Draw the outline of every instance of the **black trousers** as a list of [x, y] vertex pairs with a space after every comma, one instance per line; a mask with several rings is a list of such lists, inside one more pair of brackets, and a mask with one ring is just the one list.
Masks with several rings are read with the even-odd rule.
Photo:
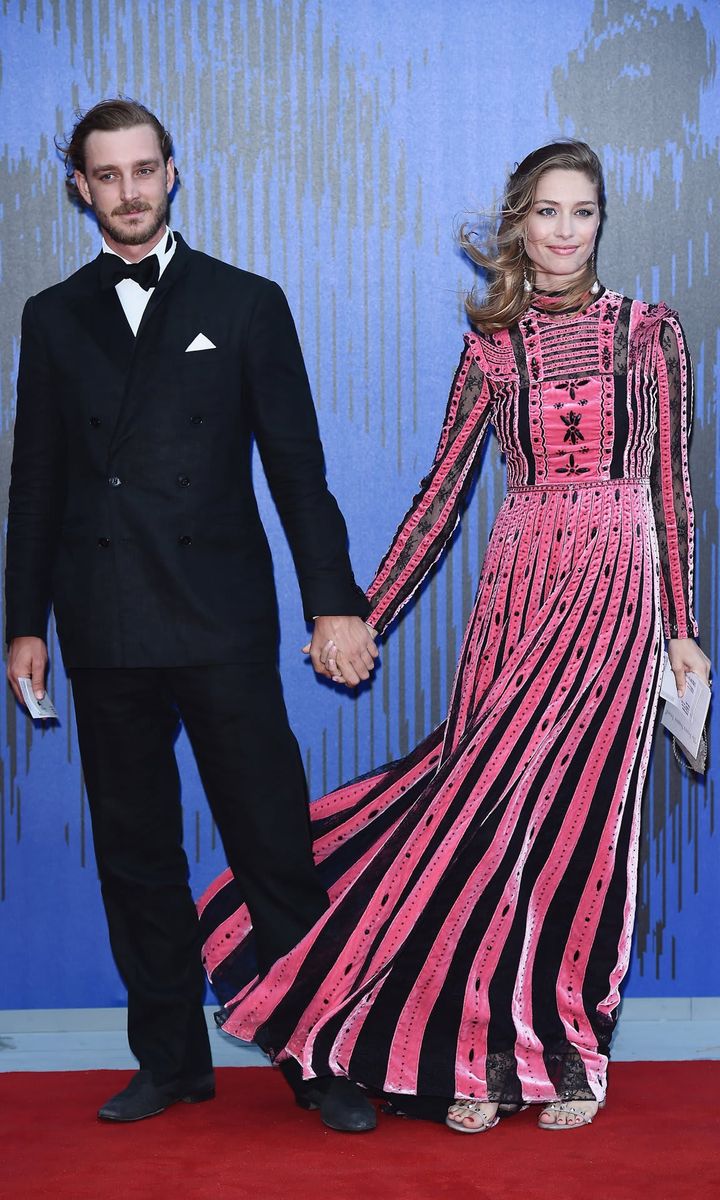
[[114, 957], [128, 990], [128, 1036], [132, 1052], [158, 1083], [202, 1074], [211, 1069], [211, 1055], [202, 1006], [204, 987], [196, 911], [188, 884], [188, 862], [183, 848], [179, 774], [173, 747], [181, 724], [185, 727], [214, 820], [253, 921], [261, 972], [294, 946], [325, 911], [328, 901], [313, 864], [305, 779], [298, 747], [289, 726], [276, 663], [231, 665], [161, 669], [73, 669], [71, 675], [81, 757], [91, 814], [96, 857]]

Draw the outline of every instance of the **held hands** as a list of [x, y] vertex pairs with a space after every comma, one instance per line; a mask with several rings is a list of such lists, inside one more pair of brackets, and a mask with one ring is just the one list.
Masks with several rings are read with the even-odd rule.
[[31, 677], [34, 694], [39, 701], [45, 694], [45, 677], [48, 659], [46, 644], [41, 638], [27, 636], [15, 638], [10, 642], [7, 666], [7, 676], [14, 695], [25, 708], [25, 704], [18, 681], [22, 677]]
[[312, 641], [302, 648], [302, 652], [310, 655], [315, 673], [352, 688], [362, 680], [369, 679], [379, 653], [374, 643], [376, 633], [358, 616], [320, 616], [315, 619]]
[[710, 686], [710, 676], [711, 662], [692, 638], [670, 639], [668, 646], [668, 656], [675, 679], [679, 696], [683, 695], [685, 690], [687, 673], [693, 673]]

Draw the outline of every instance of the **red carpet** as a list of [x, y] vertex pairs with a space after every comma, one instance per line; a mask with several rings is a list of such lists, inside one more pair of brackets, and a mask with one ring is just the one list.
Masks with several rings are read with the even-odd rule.
[[0, 1074], [0, 1195], [3, 1200], [373, 1200], [655, 1200], [718, 1200], [720, 1189], [720, 1062], [614, 1065], [608, 1105], [592, 1127], [563, 1135], [537, 1131], [533, 1108], [484, 1135], [461, 1136], [434, 1125], [381, 1116], [377, 1132], [363, 1135], [339, 1135], [323, 1129], [317, 1114], [296, 1109], [280, 1076], [266, 1069], [220, 1069], [217, 1100], [199, 1106], [177, 1105], [161, 1116], [130, 1126], [107, 1126], [95, 1120], [95, 1108], [126, 1081], [129, 1075], [117, 1072]]

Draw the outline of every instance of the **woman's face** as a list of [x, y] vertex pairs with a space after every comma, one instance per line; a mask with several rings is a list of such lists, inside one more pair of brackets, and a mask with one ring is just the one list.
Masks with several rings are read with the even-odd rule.
[[534, 203], [525, 227], [525, 251], [535, 267], [535, 285], [538, 289], [551, 291], [566, 287], [577, 278], [593, 252], [600, 220], [597, 188], [583, 172], [556, 168], [549, 170], [540, 177], [536, 187]]

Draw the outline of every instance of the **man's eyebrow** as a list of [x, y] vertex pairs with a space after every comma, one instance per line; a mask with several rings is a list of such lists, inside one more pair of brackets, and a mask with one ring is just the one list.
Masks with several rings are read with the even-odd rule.
[[[132, 170], [149, 166], [158, 166], [160, 161], [156, 158], [141, 159], [132, 164]], [[96, 175], [111, 171], [115, 171], [119, 169], [116, 164], [102, 164], [93, 168], [92, 174]]]

